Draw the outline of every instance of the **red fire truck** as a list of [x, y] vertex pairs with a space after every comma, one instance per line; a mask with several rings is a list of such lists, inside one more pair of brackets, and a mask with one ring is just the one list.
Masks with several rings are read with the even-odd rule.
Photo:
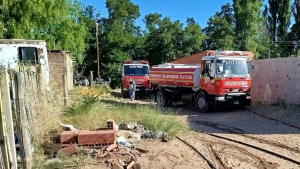
[[214, 56], [207, 56], [203, 57], [200, 65], [172, 64], [169, 63], [155, 66], [149, 72], [151, 89], [155, 95], [155, 100], [159, 106], [169, 106], [177, 102], [182, 102], [188, 105], [194, 105], [197, 111], [203, 113], [208, 112], [210, 107], [229, 106], [240, 105], [249, 106], [251, 102], [250, 90], [251, 86], [251, 81], [248, 57], [243, 56], [243, 52], [237, 51], [216, 51]]
[[125, 60], [123, 63], [123, 71], [122, 78], [121, 91], [124, 98], [129, 97], [129, 78], [132, 78], [136, 85], [136, 96], [144, 97], [150, 94], [149, 83], [149, 62], [147, 61], [126, 60]]

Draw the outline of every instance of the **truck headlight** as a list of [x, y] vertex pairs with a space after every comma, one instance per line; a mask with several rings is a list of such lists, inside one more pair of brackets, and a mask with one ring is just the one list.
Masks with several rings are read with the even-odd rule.
[[220, 101], [224, 101], [225, 99], [225, 97], [216, 97], [216, 100]]
[[251, 96], [247, 96], [246, 99], [251, 99]]

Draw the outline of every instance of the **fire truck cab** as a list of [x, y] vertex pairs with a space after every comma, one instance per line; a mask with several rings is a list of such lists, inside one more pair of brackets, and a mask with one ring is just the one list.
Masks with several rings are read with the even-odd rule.
[[123, 69], [122, 78], [121, 91], [122, 95], [124, 98], [129, 97], [129, 79], [132, 78], [136, 85], [136, 92], [135, 92], [137, 96], [144, 97], [150, 94], [149, 83], [149, 62], [147, 61], [127, 60], [126, 59], [123, 63]]
[[194, 105], [198, 112], [208, 112], [210, 107], [233, 106], [250, 106], [251, 100], [250, 91], [251, 85], [251, 81], [248, 57], [243, 56], [243, 52], [237, 51], [216, 51], [214, 56], [206, 56], [202, 58], [201, 65], [164, 64], [153, 67], [150, 71], [150, 79], [157, 103], [160, 106], [167, 106], [177, 102], [182, 102], [188, 105]]

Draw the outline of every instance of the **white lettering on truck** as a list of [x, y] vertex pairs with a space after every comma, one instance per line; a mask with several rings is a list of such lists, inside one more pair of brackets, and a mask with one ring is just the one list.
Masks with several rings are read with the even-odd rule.
[[150, 78], [159, 78], [172, 79], [176, 79], [187, 80], [191, 80], [193, 79], [193, 75], [178, 75], [174, 74], [176, 75], [172, 74], [150, 74], [150, 76], [149, 74]]

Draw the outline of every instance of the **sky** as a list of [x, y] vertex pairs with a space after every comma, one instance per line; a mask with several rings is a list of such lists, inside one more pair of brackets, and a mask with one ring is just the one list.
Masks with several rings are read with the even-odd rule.
[[[134, 4], [139, 6], [141, 16], [136, 21], [136, 25], [140, 26], [144, 29], [145, 25], [143, 22], [143, 19], [147, 14], [152, 13], [156, 13], [162, 14], [163, 17], [169, 17], [173, 21], [178, 20], [182, 23], [186, 23], [187, 17], [193, 17], [196, 22], [203, 28], [206, 27], [208, 19], [216, 13], [221, 11], [221, 6], [227, 3], [232, 4], [232, 0], [131, 0]], [[108, 17], [107, 11], [105, 7], [105, 0], [78, 0], [85, 5], [91, 5], [96, 8], [96, 12], [100, 11], [102, 17]]]

